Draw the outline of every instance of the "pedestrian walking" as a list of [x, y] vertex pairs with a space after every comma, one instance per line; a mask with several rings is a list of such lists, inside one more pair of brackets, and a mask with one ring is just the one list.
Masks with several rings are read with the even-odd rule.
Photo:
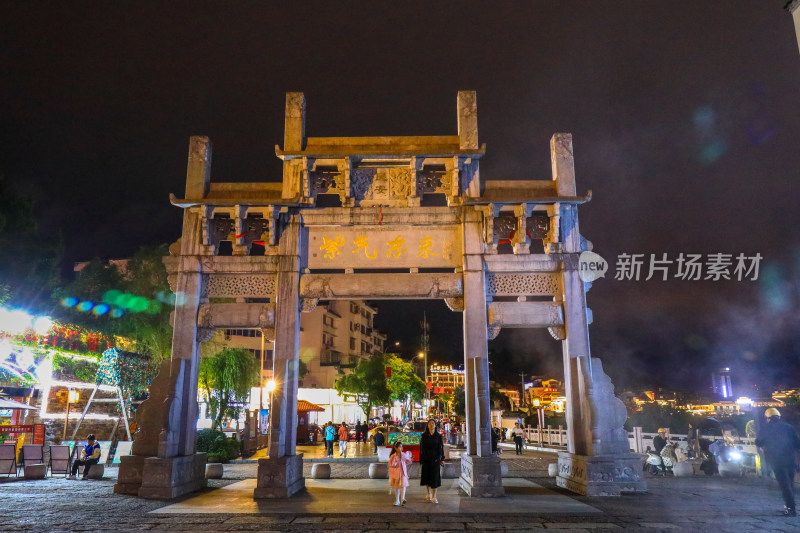
[[409, 482], [407, 467], [414, 461], [411, 452], [403, 452], [403, 447], [402, 442], [398, 440], [393, 445], [389, 460], [389, 479], [391, 490], [395, 491], [395, 501], [394, 506], [400, 506], [406, 503], [405, 495]]
[[343, 422], [340, 426], [338, 432], [340, 457], [346, 457], [347, 451], [347, 443], [349, 439], [349, 429], [346, 423]]
[[437, 490], [441, 485], [441, 479], [440, 466], [444, 460], [444, 451], [442, 437], [439, 433], [435, 421], [431, 419], [422, 435], [420, 444], [421, 486], [426, 486], [426, 500], [438, 505], [438, 500], [436, 496]]
[[335, 429], [331, 421], [326, 423], [324, 434], [326, 450], [327, 457], [333, 457], [333, 445], [336, 435]]
[[700, 439], [700, 435], [699, 430], [690, 423], [688, 428], [687, 437], [687, 447], [691, 458], [697, 458], [701, 456]]
[[776, 408], [770, 408], [765, 411], [766, 423], [757, 434], [756, 446], [763, 449], [766, 461], [772, 469], [780, 488], [785, 505], [783, 513], [786, 516], [797, 516], [796, 511], [794, 488], [794, 480], [797, 469], [796, 452], [800, 447], [800, 437], [795, 429], [787, 423], [782, 421], [780, 413]]
[[374, 449], [373, 453], [378, 454], [378, 448], [384, 446], [385, 442], [385, 437], [382, 431], [376, 429], [373, 434], [373, 441]]
[[515, 423], [515, 426], [512, 430], [513, 439], [515, 443], [515, 450], [517, 455], [521, 455], [523, 450], [523, 442], [524, 432], [519, 423]]

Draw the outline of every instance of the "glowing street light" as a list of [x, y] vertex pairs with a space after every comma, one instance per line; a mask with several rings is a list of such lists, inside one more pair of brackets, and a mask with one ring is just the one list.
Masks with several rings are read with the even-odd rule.
[[19, 335], [25, 332], [31, 326], [32, 316], [24, 311], [20, 310], [11, 310], [4, 308], [0, 308], [0, 329], [1, 329], [13, 335]]
[[49, 332], [53, 325], [53, 320], [49, 317], [45, 316], [36, 318], [33, 323], [33, 329], [37, 335], [45, 335]]

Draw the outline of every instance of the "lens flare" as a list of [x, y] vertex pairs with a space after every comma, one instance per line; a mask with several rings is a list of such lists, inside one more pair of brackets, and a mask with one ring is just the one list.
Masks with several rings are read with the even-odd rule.
[[79, 302], [78, 298], [72, 297], [65, 297], [67, 298], [63, 298], [61, 302], [64, 307], [71, 308], [76, 306]]
[[91, 310], [94, 306], [93, 302], [87, 301], [83, 301], [77, 305], [77, 309], [83, 312], [87, 312]]
[[117, 305], [118, 298], [123, 294], [118, 290], [108, 290], [103, 296], [103, 302], [109, 305]]
[[124, 310], [120, 308], [115, 308], [111, 310], [110, 315], [113, 318], [121, 318], [124, 314]]
[[138, 313], [145, 311], [148, 307], [148, 299], [140, 296], [134, 296], [129, 302], [128, 309], [133, 312]]
[[97, 304], [99, 305], [95, 306], [92, 312], [97, 316], [101, 316], [106, 314], [109, 310], [110, 309], [108, 305], [104, 304]]

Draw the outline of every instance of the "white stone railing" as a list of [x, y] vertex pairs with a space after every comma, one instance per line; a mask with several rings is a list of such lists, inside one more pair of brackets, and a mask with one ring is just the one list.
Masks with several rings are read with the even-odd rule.
[[[565, 449], [567, 445], [567, 431], [561, 426], [554, 428], [550, 426], [543, 428], [536, 428], [529, 426], [523, 429], [525, 440], [528, 445], [546, 448]], [[653, 448], [652, 442], [657, 433], [643, 433], [640, 427], [635, 427], [628, 435], [631, 451], [644, 454], [648, 447]], [[743, 451], [750, 453], [756, 453], [756, 449], [752, 439], [735, 438], [733, 444], [741, 447]], [[686, 449], [688, 445], [688, 437], [684, 434], [668, 434], [669, 439], [677, 441], [681, 448]], [[506, 442], [510, 440], [510, 434]]]

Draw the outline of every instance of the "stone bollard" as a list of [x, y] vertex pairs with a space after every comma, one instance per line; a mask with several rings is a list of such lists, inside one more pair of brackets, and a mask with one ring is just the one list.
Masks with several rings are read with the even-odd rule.
[[370, 479], [388, 479], [388, 463], [370, 463], [368, 471]]
[[693, 467], [691, 463], [687, 461], [682, 461], [684, 462], [679, 462], [673, 465], [673, 473], [675, 477], [691, 477], [694, 475], [694, 471]]
[[390, 456], [391, 450], [391, 448], [385, 447], [379, 447], [378, 450], [378, 460], [382, 462], [388, 462]]
[[452, 463], [445, 463], [441, 465], [441, 479], [455, 479], [460, 477], [460, 463], [450, 462]]
[[85, 476], [87, 479], [100, 480], [104, 477], [104, 465], [100, 464], [94, 464], [89, 467], [89, 470]]
[[735, 463], [718, 463], [718, 470], [721, 477], [737, 477], [741, 476], [742, 472], [741, 466]]
[[551, 477], [557, 477], [558, 473], [558, 463], [552, 463], [548, 465], [548, 476]]
[[47, 470], [47, 464], [32, 464], [24, 466], [24, 479], [45, 479]]
[[331, 465], [328, 463], [313, 463], [311, 470], [311, 479], [330, 479], [331, 473]]
[[224, 470], [222, 463], [207, 463], [205, 470], [205, 479], [222, 479]]

